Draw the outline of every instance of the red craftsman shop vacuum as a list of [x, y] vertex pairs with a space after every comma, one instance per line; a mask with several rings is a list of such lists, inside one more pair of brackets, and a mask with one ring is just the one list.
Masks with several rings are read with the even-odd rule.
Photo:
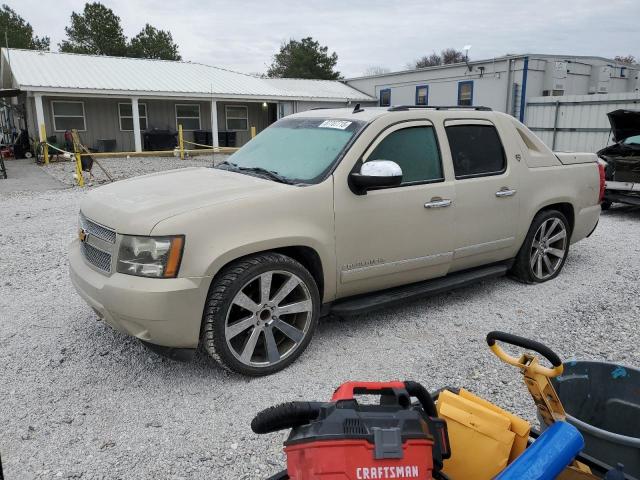
[[[252, 430], [259, 434], [291, 429], [284, 448], [287, 459], [287, 469], [268, 480], [372, 480], [447, 479], [441, 471], [444, 459], [449, 458], [450, 450], [445, 421], [438, 418], [433, 399], [421, 384], [410, 381], [400, 382], [347, 382], [336, 390], [330, 402], [290, 402], [271, 407], [259, 413], [251, 423]], [[377, 404], [359, 403], [353, 395], [377, 395], [380, 399]]]

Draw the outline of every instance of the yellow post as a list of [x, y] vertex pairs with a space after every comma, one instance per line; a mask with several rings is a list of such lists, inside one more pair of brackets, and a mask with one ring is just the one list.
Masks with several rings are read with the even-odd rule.
[[40, 134], [43, 144], [43, 156], [45, 165], [48, 165], [49, 162], [48, 145], [47, 143], [46, 128], [44, 123], [40, 125]]
[[81, 155], [79, 151], [75, 151], [76, 165], [76, 170], [77, 182], [80, 187], [84, 187], [84, 181], [82, 169]]
[[251, 126], [250, 133], [251, 131], [251, 138], [253, 139], [256, 135], [256, 128], [255, 126]]
[[75, 159], [75, 163], [76, 179], [78, 186], [83, 187], [84, 185], [84, 179], [82, 170], [81, 151], [77, 130], [73, 129], [72, 130], [73, 147]]
[[182, 125], [178, 125], [179, 148], [180, 152], [180, 159], [184, 160], [184, 149], [183, 130]]

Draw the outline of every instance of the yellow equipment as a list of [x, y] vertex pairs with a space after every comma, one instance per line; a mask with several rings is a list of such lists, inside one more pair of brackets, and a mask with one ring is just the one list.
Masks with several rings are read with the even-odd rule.
[[[503, 332], [495, 331], [490, 333], [486, 336], [487, 343], [494, 354], [501, 360], [520, 369], [527, 387], [537, 407], [539, 415], [548, 427], [556, 421], [566, 421], [566, 413], [554, 387], [549, 380], [563, 374], [563, 364], [558, 355], [545, 345], [538, 342]], [[574, 460], [557, 479], [566, 480], [596, 479], [587, 465]], [[501, 341], [540, 353], [552, 364], [553, 368], [548, 368], [540, 365], [537, 357], [529, 353], [525, 352], [518, 358], [508, 355], [495, 341]]]
[[443, 472], [453, 479], [472, 478], [480, 480], [493, 478], [525, 449], [530, 431], [530, 423], [476, 396], [465, 390], [461, 389], [458, 394], [446, 390], [440, 393], [437, 404], [438, 416], [446, 420], [451, 448], [451, 457], [444, 462]]
[[[463, 389], [456, 392], [445, 390], [440, 393], [437, 402], [438, 416], [446, 420], [451, 448], [451, 457], [444, 461], [443, 472], [452, 479], [491, 480], [526, 450], [530, 432], [529, 422]], [[534, 400], [541, 418], [548, 426], [557, 421], [564, 421], [567, 415], [549, 379], [561, 374], [563, 370], [562, 362], [556, 354], [543, 344], [502, 332], [492, 332], [487, 335], [487, 342], [493, 353], [506, 363], [518, 367], [523, 374], [525, 383]], [[529, 353], [524, 353], [518, 358], [508, 355], [495, 341], [501, 341], [535, 351], [541, 354], [551, 362], [553, 369], [540, 365], [537, 357]], [[596, 479], [587, 466], [575, 461], [558, 478], [562, 480], [579, 480]]]

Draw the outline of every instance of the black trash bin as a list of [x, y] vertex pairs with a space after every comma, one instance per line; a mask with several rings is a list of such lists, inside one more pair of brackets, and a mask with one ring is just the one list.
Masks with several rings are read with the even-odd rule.
[[115, 152], [116, 150], [116, 139], [98, 139], [97, 142], [97, 148], [98, 152], [104, 153], [105, 152]]
[[177, 133], [169, 130], [156, 129], [146, 130], [143, 136], [144, 144], [144, 149], [148, 151], [154, 151], [171, 150], [177, 146]]
[[640, 478], [640, 370], [609, 363], [584, 361], [572, 361], [564, 364], [564, 371], [562, 375], [551, 380], [567, 413], [567, 421], [576, 427], [582, 434], [585, 440], [584, 453], [614, 468], [618, 462], [624, 464], [624, 473], [633, 477]]
[[220, 131], [218, 133], [219, 147], [236, 147], [236, 131], [227, 132], [229, 131]]
[[[195, 149], [211, 148], [207, 147], [212, 145], [212, 131], [197, 130], [193, 132], [194, 143], [201, 145], [195, 145]], [[206, 146], [200, 146], [205, 144]]]

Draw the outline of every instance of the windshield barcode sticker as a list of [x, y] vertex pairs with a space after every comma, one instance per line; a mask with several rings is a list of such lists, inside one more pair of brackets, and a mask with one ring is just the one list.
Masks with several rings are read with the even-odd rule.
[[325, 120], [317, 127], [322, 128], [331, 128], [344, 130], [350, 126], [352, 122], [351, 121], [329, 120]]

